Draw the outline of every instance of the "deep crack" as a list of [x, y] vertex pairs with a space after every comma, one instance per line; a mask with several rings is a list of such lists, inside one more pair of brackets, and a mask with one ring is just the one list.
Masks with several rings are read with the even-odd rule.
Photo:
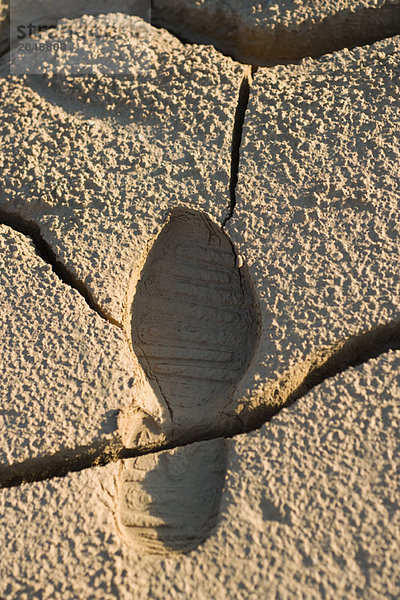
[[[393, 321], [386, 324], [377, 326], [363, 333], [338, 341], [330, 348], [321, 351], [311, 360], [298, 364], [280, 380], [274, 382], [269, 388], [264, 390], [264, 394], [254, 399], [256, 406], [252, 411], [243, 411], [241, 416], [245, 423], [244, 434], [257, 429], [272, 418], [283, 409], [290, 406], [303, 397], [311, 390], [328, 379], [332, 378], [350, 368], [356, 367], [389, 351], [400, 349], [400, 321]], [[304, 375], [300, 376], [303, 371]]]
[[101, 440], [85, 446], [80, 446], [73, 449], [64, 449], [52, 454], [41, 456], [23, 461], [9, 466], [0, 465], [0, 489], [19, 486], [23, 483], [31, 483], [51, 479], [55, 477], [63, 477], [71, 473], [99, 466], [103, 466], [121, 459], [131, 458], [159, 451], [173, 447], [171, 443], [156, 448], [152, 447], [131, 449], [123, 447], [122, 442]]
[[387, 324], [376, 327], [358, 336], [351, 337], [341, 344], [337, 351], [330, 355], [322, 365], [310, 370], [304, 381], [287, 399], [286, 406], [290, 405], [302, 397], [315, 387], [327, 379], [335, 376], [343, 372], [349, 368], [356, 367], [366, 362], [390, 351], [400, 349], [400, 321], [394, 321]]
[[84, 284], [73, 275], [58, 258], [56, 254], [48, 242], [43, 237], [39, 226], [34, 222], [14, 213], [10, 213], [0, 208], [0, 223], [7, 226], [31, 239], [39, 256], [48, 264], [50, 265], [55, 275], [66, 285], [74, 289], [82, 296], [89, 307], [103, 319], [120, 328], [123, 329], [122, 324], [114, 319], [111, 315], [105, 312], [95, 300]]
[[238, 177], [240, 160], [240, 152], [245, 116], [248, 105], [252, 80], [258, 68], [249, 66], [244, 75], [240, 88], [238, 102], [236, 109], [232, 136], [231, 157], [231, 163], [229, 189], [230, 206], [229, 211], [222, 223], [222, 228], [224, 228], [227, 222], [232, 218], [236, 205], [236, 189], [238, 181]]

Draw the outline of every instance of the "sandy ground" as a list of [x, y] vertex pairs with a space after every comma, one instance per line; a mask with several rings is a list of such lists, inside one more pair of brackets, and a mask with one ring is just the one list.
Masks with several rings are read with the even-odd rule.
[[[110, 15], [111, 29], [126, 29], [126, 36], [138, 34], [140, 42], [128, 43], [123, 37], [111, 46], [116, 67], [131, 69], [126, 78], [65, 78], [17, 77], [3, 79], [0, 92], [2, 105], [1, 157], [3, 190], [0, 207], [38, 224], [43, 236], [75, 278], [82, 282], [107, 316], [120, 323], [127, 308], [129, 287], [134, 286], [150, 245], [173, 207], [179, 205], [204, 210], [218, 223], [228, 214], [229, 198], [230, 149], [234, 115], [244, 68], [210, 48], [183, 45], [166, 31], [157, 30], [132, 18]], [[90, 34], [86, 39], [87, 51], [102, 54], [108, 38], [99, 36], [98, 47]], [[89, 16], [77, 26], [85, 40], [85, 27], [93, 22]], [[69, 25], [58, 34], [69, 39]], [[102, 20], [105, 31], [108, 22], [105, 16]], [[68, 64], [68, 54], [59, 58]], [[74, 57], [75, 49], [70, 45], [70, 52]], [[34, 126], [39, 120], [40, 130]]]
[[[318, 599], [350, 598], [395, 599], [400, 593], [399, 562], [399, 434], [400, 354], [392, 352], [326, 381], [290, 408], [283, 411], [258, 431], [228, 441], [227, 477], [222, 498], [218, 527], [202, 546], [186, 555], [153, 556], [144, 554], [143, 545], [128, 546], [117, 533], [113, 512], [118, 510], [115, 501], [114, 479], [119, 477], [117, 465], [87, 470], [58, 479], [2, 490], [0, 496], [2, 523], [0, 534], [2, 557], [0, 569], [0, 588], [4, 597], [21, 598], [164, 598], [205, 600], [211, 597], [225, 599], [303, 598]], [[140, 513], [153, 532], [157, 515], [156, 495], [149, 512]], [[191, 462], [192, 468], [201, 470], [196, 474], [192, 472], [192, 491], [202, 484], [201, 465]], [[136, 487], [135, 502], [149, 486], [144, 479]]]
[[2, 400], [0, 418], [0, 460], [2, 467], [64, 449], [87, 445], [117, 437], [117, 414], [120, 407], [132, 400], [135, 377], [135, 363], [124, 335], [117, 327], [102, 319], [85, 302], [78, 292], [60, 281], [47, 263], [39, 257], [33, 244], [27, 237], [1, 224], [0, 229], [0, 278], [1, 327], [0, 350], [2, 375], [0, 386]]
[[[0, 449], [1, 459], [0, 598], [126, 598], [183, 599], [399, 598], [399, 472], [400, 323], [399, 252], [399, 37], [291, 65], [260, 68], [252, 80], [249, 69], [208, 46], [184, 44], [170, 34], [128, 16], [114, 14], [62, 22], [57, 33], [73, 42], [67, 53], [54, 56], [59, 67], [85, 70], [96, 55], [108, 69], [110, 41], [113, 69], [126, 69], [124, 76], [7, 76], [4, 59], [1, 68], [0, 292], [2, 333], [0, 347], [3, 368]], [[306, 18], [301, 5], [281, 2], [276, 21], [292, 29]], [[238, 3], [230, 6], [249, 28], [254, 20], [268, 31], [268, 15]], [[308, 16], [315, 26], [336, 16], [331, 3], [317, 4]], [[202, 441], [155, 453], [169, 440], [189, 441], [193, 434]], [[346, 3], [335, 11], [357, 15], [356, 5]], [[131, 457], [114, 462], [123, 443]], [[135, 448], [151, 449], [152, 453], [134, 458]], [[210, 2], [196, 5], [206, 16]]]

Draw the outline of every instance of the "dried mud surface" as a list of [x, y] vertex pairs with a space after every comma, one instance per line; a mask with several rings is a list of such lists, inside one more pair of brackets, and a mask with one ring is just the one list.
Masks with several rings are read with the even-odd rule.
[[[113, 46], [113, 57], [116, 67], [130, 68], [122, 77], [103, 76], [81, 77], [3, 76], [0, 81], [0, 130], [2, 179], [0, 193], [0, 208], [39, 225], [42, 234], [64, 265], [85, 287], [108, 318], [120, 323], [127, 309], [127, 290], [141, 267], [149, 245], [162, 227], [171, 209], [178, 205], [205, 211], [215, 222], [222, 222], [229, 209], [230, 150], [235, 110], [244, 68], [209, 47], [185, 46], [167, 32], [155, 29], [134, 17], [110, 14], [96, 21], [105, 33], [94, 43], [91, 33], [95, 22], [92, 16], [66, 22], [57, 30], [61, 40], [64, 34], [69, 40], [72, 29], [91, 57], [93, 52], [105, 57], [109, 42], [116, 30], [125, 32], [120, 43]], [[77, 48], [69, 46], [72, 56]]]
[[363, 353], [363, 344], [380, 345], [379, 335], [382, 328], [399, 339], [400, 261], [398, 242], [400, 235], [400, 188], [397, 174], [400, 162], [400, 125], [397, 104], [400, 67], [400, 38], [396, 37], [361, 49], [348, 50], [316, 60], [306, 58], [301, 64], [259, 69], [252, 85], [244, 125], [234, 215], [225, 227], [238, 252], [244, 256], [259, 297], [263, 325], [259, 344], [251, 365], [236, 393], [235, 400], [243, 399], [242, 418], [252, 420], [256, 406], [275, 406], [283, 403], [311, 371], [318, 369], [335, 354], [342, 357], [344, 366], [349, 359], [343, 345], [353, 339], [353, 352]]
[[[211, 48], [186, 45], [134, 17], [115, 14], [61, 22], [59, 35], [103, 33], [95, 42], [89, 35], [83, 53], [77, 53], [83, 73], [90, 53], [101, 53], [121, 26], [125, 35], [115, 47], [115, 67], [130, 64], [126, 77], [6, 77], [4, 69], [0, 84], [2, 137], [0, 205], [1, 287], [5, 405], [0, 415], [2, 462], [0, 473], [1, 548], [0, 596], [24, 598], [227, 598], [303, 597], [392, 599], [399, 597], [399, 421], [400, 371], [399, 258], [399, 122], [397, 109], [400, 38], [295, 64], [249, 71]], [[361, 5], [319, 3], [312, 7], [280, 3], [275, 33], [299, 24], [296, 48], [302, 50], [303, 21], [312, 13], [317, 45], [334, 22], [354, 40], [353, 17], [379, 15], [383, 23], [398, 2]], [[240, 0], [231, 6], [247, 26], [268, 24], [255, 6], [250, 14]], [[214, 18], [217, 1], [195, 5], [222, 27], [226, 21]], [[367, 19], [356, 23], [368, 35]], [[253, 36], [253, 58], [259, 41]]]
[[[217, 529], [202, 545], [188, 554], [159, 557], [134, 550], [120, 540], [114, 525], [116, 464], [71, 474], [66, 477], [0, 491], [0, 503], [3, 522], [0, 535], [3, 559], [0, 564], [0, 590], [3, 595], [22, 598], [39, 593], [43, 599], [89, 597], [96, 599], [127, 598], [193, 598], [205, 600], [211, 597], [261, 600], [267, 597], [345, 598], [362, 596], [376, 600], [397, 598], [400, 592], [398, 535], [400, 511], [398, 503], [399, 487], [398, 467], [400, 446], [399, 432], [400, 354], [391, 352], [323, 383], [295, 405], [283, 411], [261, 429], [228, 442], [228, 470]], [[150, 505], [155, 523], [165, 503], [158, 505], [161, 495], [157, 492]], [[182, 532], [191, 521], [190, 512], [194, 507], [191, 502], [186, 508]], [[200, 476], [192, 485], [199, 493], [206, 488]], [[171, 498], [175, 492], [164, 487], [162, 493]], [[137, 505], [147, 497], [136, 495], [133, 500]], [[165, 464], [165, 457], [153, 458]], [[149, 485], [142, 493], [150, 493]]]
[[79, 294], [60, 281], [49, 265], [38, 256], [32, 242], [23, 235], [0, 224], [0, 303], [2, 307], [0, 318], [0, 355], [2, 375], [0, 382], [1, 409], [0, 414], [0, 460], [2, 469], [14, 463], [87, 444], [119, 438], [116, 415], [123, 405], [132, 401], [135, 376], [135, 364], [124, 336], [118, 328], [105, 321], [89, 308]]

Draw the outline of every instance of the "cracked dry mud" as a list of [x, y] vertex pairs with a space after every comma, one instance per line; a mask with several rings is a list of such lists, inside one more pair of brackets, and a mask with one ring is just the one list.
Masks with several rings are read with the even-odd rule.
[[[86, 27], [93, 27], [93, 18], [85, 17], [78, 27], [82, 29], [81, 35], [73, 38], [80, 41], [89, 55], [104, 55], [108, 36], [120, 31], [122, 42], [114, 44], [115, 65], [130, 63], [132, 71], [124, 77], [58, 77], [24, 76], [3, 78], [0, 93], [2, 109], [2, 189], [0, 208], [16, 216], [37, 224], [43, 237], [72, 276], [83, 285], [106, 317], [121, 325], [130, 301], [130, 286], [144, 262], [148, 246], [158, 233], [173, 206], [184, 206], [204, 211], [215, 221], [221, 223], [229, 210], [230, 149], [235, 110], [245, 68], [220, 54], [215, 49], [196, 46], [185, 46], [166, 31], [155, 29], [133, 17], [110, 15], [99, 17], [99, 25], [104, 31], [104, 37], [85, 39]], [[58, 32], [58, 39], [70, 38], [70, 26], [67, 21]], [[126, 41], [137, 34], [141, 43], [131, 44]], [[74, 58], [76, 50], [70, 40], [69, 49]]]
[[0, 225], [0, 279], [1, 325], [0, 352], [3, 376], [0, 381], [1, 399], [0, 425], [2, 433], [0, 440], [1, 472], [15, 463], [47, 454], [66, 446], [70, 448], [109, 441], [116, 437], [116, 414], [132, 393], [134, 366], [129, 347], [122, 332], [91, 310], [79, 294], [59, 280], [49, 265], [38, 256], [30, 239], [6, 226]]
[[[2, 78], [2, 215], [3, 337], [6, 372], [1, 447], [5, 457], [0, 473], [1, 533], [0, 594], [8, 598], [169, 598], [397, 598], [400, 592], [398, 483], [400, 367], [398, 213], [400, 196], [395, 177], [399, 164], [397, 95], [400, 38], [294, 65], [249, 71], [210, 48], [183, 45], [166, 32], [141, 25], [150, 69], [137, 68], [126, 78]], [[137, 19], [116, 15], [100, 17], [101, 27], [126, 26], [136, 28]], [[87, 17], [61, 26], [60, 32], [79, 31]], [[46, 197], [47, 182], [59, 180], [60, 169], [66, 179]], [[132, 46], [132, 61], [144, 54]], [[95, 161], [106, 165], [103, 180]], [[230, 321], [232, 301], [240, 309]], [[195, 358], [195, 374], [187, 366]], [[39, 118], [43, 130], [32, 127]]]
[[400, 360], [399, 352], [391, 352], [327, 380], [291, 407], [284, 410], [259, 430], [228, 440], [227, 477], [221, 504], [218, 529], [200, 547], [188, 554], [159, 557], [130, 549], [115, 532], [114, 515], [115, 480], [119, 469], [117, 462], [50, 480], [2, 490], [0, 497], [2, 520], [0, 543], [7, 560], [1, 562], [1, 583], [5, 596], [27, 598], [39, 589], [44, 598], [147, 598], [240, 598], [343, 598], [396, 599], [400, 586], [398, 564], [400, 557], [398, 538], [399, 522], [398, 495]]

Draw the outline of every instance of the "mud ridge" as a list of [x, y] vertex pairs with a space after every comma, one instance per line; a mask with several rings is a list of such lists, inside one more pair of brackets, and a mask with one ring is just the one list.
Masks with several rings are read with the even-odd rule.
[[0, 208], [0, 223], [7, 226], [31, 239], [39, 256], [48, 264], [50, 265], [54, 273], [63, 283], [76, 290], [84, 299], [90, 308], [98, 314], [101, 318], [122, 329], [122, 324], [117, 321], [110, 315], [104, 312], [81, 281], [76, 278], [64, 265], [58, 258], [56, 254], [47, 241], [43, 238], [40, 228], [36, 223], [17, 214], [8, 212]]
[[291, 27], [284, 26], [278, 21], [264, 24], [258, 27], [247, 24], [242, 16], [227, 7], [223, 9], [207, 10], [202, 6], [183, 0], [175, 2], [174, 6], [159, 0], [153, 1], [152, 14], [152, 26], [165, 28], [174, 35], [188, 43], [212, 45], [220, 52], [244, 64], [255, 64], [259, 66], [268, 66], [272, 63], [279, 64], [286, 61], [290, 62], [307, 57], [319, 58], [323, 55], [344, 49], [367, 45], [400, 34], [400, 11], [398, 5], [386, 2], [380, 7], [363, 7], [339, 10], [316, 23], [312, 19], [299, 23], [293, 23]]

